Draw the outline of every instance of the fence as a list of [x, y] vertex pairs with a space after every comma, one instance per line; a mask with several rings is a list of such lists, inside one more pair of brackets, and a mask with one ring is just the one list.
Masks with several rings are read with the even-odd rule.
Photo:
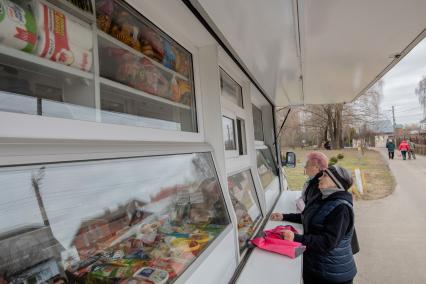
[[416, 144], [415, 149], [415, 153], [418, 154], [422, 155], [426, 155], [426, 134], [424, 133], [420, 133], [422, 134], [403, 135], [397, 136], [395, 138], [397, 148], [402, 140], [406, 140], [408, 139]]
[[416, 143], [415, 153], [418, 154], [422, 155], [426, 155], [426, 145], [417, 145]]

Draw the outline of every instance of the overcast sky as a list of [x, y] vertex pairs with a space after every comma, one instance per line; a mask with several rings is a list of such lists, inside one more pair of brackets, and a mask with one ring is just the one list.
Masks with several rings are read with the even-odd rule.
[[414, 91], [418, 83], [426, 73], [426, 39], [424, 39], [404, 58], [392, 69], [383, 77], [384, 85], [383, 89], [384, 97], [382, 103], [382, 109], [387, 117], [391, 120], [392, 116], [391, 109], [393, 104], [395, 107], [395, 115], [396, 123], [399, 124], [418, 123], [422, 118], [422, 110]]

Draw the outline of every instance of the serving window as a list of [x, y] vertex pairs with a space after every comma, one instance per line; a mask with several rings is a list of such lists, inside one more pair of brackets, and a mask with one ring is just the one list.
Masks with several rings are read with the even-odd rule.
[[228, 186], [230, 193], [232, 204], [237, 218], [238, 236], [240, 253], [242, 253], [247, 247], [248, 242], [254, 234], [262, 218], [261, 212], [252, 177], [250, 170], [245, 170], [245, 171], [232, 175], [228, 177]]
[[97, 0], [95, 10], [91, 5], [91, 1], [80, 1], [58, 2], [58, 6], [39, 0], [32, 1], [18, 0], [0, 1], [0, 111], [21, 113], [62, 118], [165, 129], [190, 132], [197, 132], [197, 127], [192, 54], [149, 21], [121, 0]]
[[71, 282], [86, 283], [127, 283], [151, 281], [154, 276], [163, 281], [154, 283], [172, 283], [226, 227], [230, 222], [210, 152], [189, 154], [78, 162], [73, 162], [0, 168], [0, 184], [2, 184], [0, 214], [0, 275], [11, 283], [40, 283], [61, 276]]

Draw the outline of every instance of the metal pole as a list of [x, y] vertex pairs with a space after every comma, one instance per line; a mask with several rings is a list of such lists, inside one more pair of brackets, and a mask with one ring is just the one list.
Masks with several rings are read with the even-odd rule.
[[393, 124], [393, 128], [395, 132], [396, 125], [395, 121], [395, 117], [394, 106], [392, 106], [392, 110]]

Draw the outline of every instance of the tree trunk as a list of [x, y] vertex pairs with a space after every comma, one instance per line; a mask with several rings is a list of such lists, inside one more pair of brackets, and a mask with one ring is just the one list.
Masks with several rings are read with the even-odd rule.
[[342, 104], [336, 104], [335, 107], [335, 131], [336, 149], [340, 149], [343, 148], [343, 122], [342, 118], [343, 106]]

